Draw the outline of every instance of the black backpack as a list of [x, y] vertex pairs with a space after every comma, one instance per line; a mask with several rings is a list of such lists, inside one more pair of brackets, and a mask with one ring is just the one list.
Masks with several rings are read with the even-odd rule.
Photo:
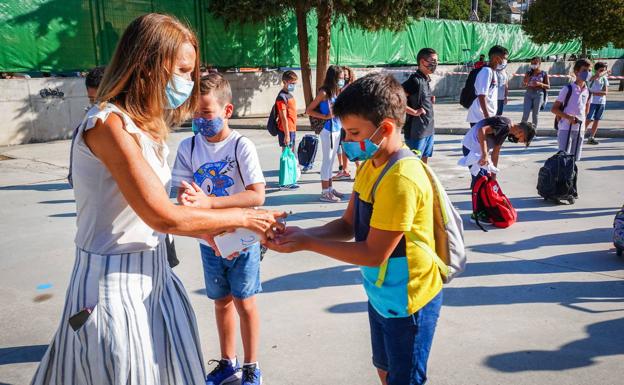
[[[567, 200], [572, 205], [578, 197], [577, 185], [578, 171], [576, 163], [576, 154], [579, 148], [582, 137], [580, 127], [577, 139], [577, 145], [575, 149], [570, 148], [570, 151], [560, 151], [548, 159], [546, 161], [543, 167], [539, 169], [537, 188], [538, 194], [546, 200], [550, 200], [558, 202]], [[567, 143], [569, 148], [571, 146], [570, 139], [572, 129], [568, 131]]]
[[[278, 135], [279, 129], [278, 124], [278, 120], [277, 101], [276, 101], [273, 106], [267, 121], [267, 131], [274, 137]], [[281, 94], [277, 97], [283, 99], [286, 104], [287, 100]]]
[[461, 91], [460, 96], [459, 104], [465, 108], [469, 109], [474, 101], [477, 97], [475, 88], [475, 84], [477, 76], [481, 70], [486, 67], [482, 67], [477, 69], [473, 69], [469, 74], [464, 86]]

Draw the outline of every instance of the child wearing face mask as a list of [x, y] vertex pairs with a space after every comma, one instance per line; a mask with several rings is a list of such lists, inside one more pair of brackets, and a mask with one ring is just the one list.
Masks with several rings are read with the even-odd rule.
[[526, 87], [526, 92], [524, 98], [524, 104], [522, 122], [527, 122], [530, 114], [532, 114], [532, 121], [533, 125], [537, 130], [539, 112], [545, 90], [550, 89], [548, 74], [540, 68], [541, 64], [541, 59], [538, 57], [534, 57], [531, 61], [530, 70], [524, 75], [523, 86]]
[[425, 250], [435, 248], [433, 229], [434, 193], [424, 166], [403, 143], [401, 131], [406, 113], [406, 95], [400, 83], [392, 75], [373, 73], [357, 80], [342, 92], [333, 105], [333, 113], [340, 118], [347, 135], [343, 144], [345, 153], [351, 161], [363, 161], [355, 180], [354, 192], [342, 217], [322, 226], [304, 229], [289, 227], [273, 241], [269, 241], [268, 246], [280, 252], [312, 251], [343, 262], [360, 266], [364, 288], [368, 298], [368, 312], [372, 350], [372, 362], [383, 384], [392, 385], [422, 385], [427, 380], [427, 363], [442, 303], [442, 278], [437, 264]]
[[496, 115], [497, 109], [498, 94], [497, 71], [502, 71], [506, 68], [509, 52], [505, 47], [495, 45], [488, 51], [489, 60], [488, 65], [481, 68], [475, 80], [474, 87], [476, 97], [469, 108], [466, 121], [473, 127], [477, 123], [482, 120]]
[[[226, 208], [251, 208], [265, 204], [265, 181], [254, 144], [247, 138], [229, 128], [228, 121], [233, 111], [231, 89], [228, 81], [219, 74], [213, 73], [201, 78], [199, 105], [192, 122], [195, 135], [182, 141], [179, 146], [172, 174], [172, 185], [176, 190], [179, 203], [184, 205], [209, 209]], [[205, 381], [207, 385], [218, 385], [242, 377], [242, 385], [260, 384], [261, 374], [257, 361], [257, 349], [259, 334], [259, 316], [254, 295], [261, 292], [260, 275], [260, 245], [256, 244], [246, 249], [237, 256], [220, 256], [212, 238], [213, 234], [200, 239], [200, 246], [207, 296], [215, 302], [215, 313], [222, 355]], [[236, 324], [235, 311], [239, 314], [244, 352], [243, 366], [236, 356]]]
[[551, 112], [560, 118], [558, 125], [558, 147], [559, 151], [565, 151], [576, 156], [576, 160], [580, 160], [585, 128], [585, 119], [589, 111], [590, 94], [586, 83], [591, 77], [591, 62], [586, 59], [580, 59], [575, 62], [574, 69], [575, 81], [562, 88], [551, 110]]

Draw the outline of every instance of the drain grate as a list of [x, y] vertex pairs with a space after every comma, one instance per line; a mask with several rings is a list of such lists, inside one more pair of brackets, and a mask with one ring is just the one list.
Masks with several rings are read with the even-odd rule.
[[0, 161], [9, 160], [14, 158], [4, 155], [0, 154]]

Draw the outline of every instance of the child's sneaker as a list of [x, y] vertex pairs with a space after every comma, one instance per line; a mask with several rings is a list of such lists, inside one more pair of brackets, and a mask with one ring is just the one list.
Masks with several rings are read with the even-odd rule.
[[210, 360], [207, 364], [217, 363], [216, 368], [207, 375], [206, 380], [206, 385], [220, 385], [229, 383], [237, 380], [241, 378], [239, 371], [241, 370], [239, 364], [233, 365], [231, 361], [227, 359], [221, 359], [220, 361], [214, 360]]
[[336, 190], [332, 188], [331, 191], [330, 189], [332, 195], [333, 195], [341, 200], [345, 197], [345, 194], [341, 193]]
[[280, 190], [283, 191], [285, 191], [296, 190], [300, 188], [300, 185], [296, 184], [290, 184], [292, 185], [280, 186]]
[[260, 369], [258, 368], [256, 364], [247, 364], [242, 366], [242, 378], [241, 385], [258, 385], [262, 384], [262, 377]]
[[324, 202], [335, 203], [337, 203], [341, 201], [341, 199], [337, 197], [330, 191], [325, 191], [321, 193], [321, 195], [320, 200]]

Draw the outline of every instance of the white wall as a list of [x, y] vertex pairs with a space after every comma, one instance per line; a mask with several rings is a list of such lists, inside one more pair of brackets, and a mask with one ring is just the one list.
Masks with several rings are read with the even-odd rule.
[[[42, 79], [22, 79], [0, 80], [0, 146], [64, 139], [69, 138], [75, 126], [79, 124], [88, 103], [83, 78], [44, 78]], [[267, 116], [281, 87], [281, 72], [262, 72], [260, 73], [226, 73], [226, 77], [231, 83], [235, 108], [235, 116]], [[457, 97], [466, 79], [466, 75], [445, 75], [449, 72], [461, 71], [461, 67], [453, 66], [439, 66], [437, 74], [432, 77], [433, 93], [439, 97]], [[572, 62], [559, 63], [544, 63], [543, 68], [553, 74], [570, 74]], [[414, 71], [414, 67], [382, 69], [395, 75], [399, 81], [403, 81]], [[508, 73], [525, 73], [529, 68], [527, 63], [510, 63]], [[40, 91], [47, 88], [58, 89], [64, 93], [64, 97], [41, 97]], [[305, 107], [302, 88], [300, 84], [295, 92], [298, 110], [303, 113]], [[624, 59], [607, 61], [614, 74], [621, 75]], [[381, 69], [359, 69], [355, 71], [358, 77]], [[564, 85], [568, 80], [564, 78], [554, 79], [550, 80], [553, 85]], [[511, 83], [512, 88], [520, 88], [521, 77], [515, 77]], [[314, 82], [315, 73], [311, 75]]]

